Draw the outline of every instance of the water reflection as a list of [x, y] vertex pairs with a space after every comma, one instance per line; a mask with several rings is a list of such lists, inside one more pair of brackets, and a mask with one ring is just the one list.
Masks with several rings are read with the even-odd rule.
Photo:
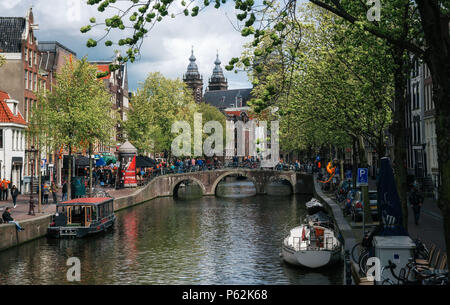
[[248, 179], [248, 178], [240, 176], [226, 176], [223, 180], [219, 182], [216, 188], [216, 196], [226, 198], [242, 198], [254, 196], [256, 195], [256, 188], [253, 182]]
[[78, 240], [58, 240], [43, 238], [0, 253], [0, 284], [69, 284], [66, 280], [66, 260], [73, 255], [81, 259], [81, 284], [331, 284], [341, 284], [343, 280], [342, 265], [320, 271], [305, 270], [284, 264], [279, 255], [281, 251], [281, 242], [291, 227], [296, 226], [305, 213], [304, 204], [307, 198], [297, 196], [281, 197], [274, 201], [272, 196], [258, 196], [232, 199], [207, 196], [193, 200], [175, 200], [171, 198], [161, 198], [117, 213], [118, 218], [113, 231], [95, 237]]
[[177, 199], [182, 200], [186, 200], [197, 199], [203, 196], [202, 190], [200, 186], [195, 182], [189, 180], [185, 180], [180, 183], [175, 187], [174, 192], [174, 197]]

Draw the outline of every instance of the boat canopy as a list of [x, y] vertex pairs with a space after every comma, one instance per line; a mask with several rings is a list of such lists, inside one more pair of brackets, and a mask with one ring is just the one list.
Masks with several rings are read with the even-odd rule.
[[108, 201], [113, 200], [113, 198], [109, 197], [91, 197], [87, 198], [78, 198], [67, 201], [61, 202], [57, 204], [57, 206], [76, 205], [87, 205], [85, 204], [99, 205]]

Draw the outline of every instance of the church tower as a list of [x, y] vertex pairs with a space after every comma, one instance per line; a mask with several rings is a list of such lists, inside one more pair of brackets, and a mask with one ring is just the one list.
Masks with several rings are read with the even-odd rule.
[[193, 90], [194, 99], [196, 103], [198, 103], [202, 102], [203, 94], [203, 79], [201, 75], [199, 73], [197, 64], [195, 63], [196, 59], [193, 53], [193, 49], [192, 47], [191, 55], [189, 59], [190, 62], [188, 66], [186, 74], [183, 75], [183, 80], [187, 85], [187, 86]]
[[213, 73], [209, 81], [208, 91], [226, 90], [228, 89], [228, 85], [227, 80], [224, 76], [223, 73], [221, 66], [221, 61], [219, 60], [219, 56], [217, 52], [217, 56], [215, 62], [214, 61], [215, 66], [213, 70]]

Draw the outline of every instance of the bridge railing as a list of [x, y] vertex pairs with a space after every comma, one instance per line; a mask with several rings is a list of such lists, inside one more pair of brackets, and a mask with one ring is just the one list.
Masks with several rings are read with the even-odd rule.
[[214, 164], [190, 165], [175, 166], [173, 167], [161, 167], [157, 169], [153, 169], [150, 173], [148, 173], [138, 180], [138, 186], [144, 186], [151, 182], [154, 178], [165, 175], [174, 174], [197, 172], [201, 172], [214, 170], [227, 169], [258, 169], [265, 170], [270, 169], [280, 171], [294, 171], [303, 172], [305, 171], [303, 167], [297, 167], [293, 165], [283, 164], [279, 164], [273, 168], [262, 168], [260, 162], [253, 162], [249, 161], [239, 162], [232, 162]]

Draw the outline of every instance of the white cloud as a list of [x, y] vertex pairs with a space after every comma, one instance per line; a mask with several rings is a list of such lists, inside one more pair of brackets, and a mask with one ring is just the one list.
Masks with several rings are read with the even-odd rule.
[[[224, 68], [231, 58], [240, 56], [243, 44], [246, 40], [233, 27], [227, 18], [226, 14], [234, 21], [234, 9], [231, 3], [217, 10], [212, 5], [195, 17], [180, 15], [173, 19], [168, 16], [150, 31], [142, 47], [140, 60], [128, 65], [129, 69], [129, 85], [131, 89], [136, 89], [139, 81], [143, 81], [148, 73], [158, 71], [170, 78], [181, 78], [187, 67], [192, 45], [193, 45], [199, 71], [203, 75], [205, 88], [214, 67], [214, 61], [218, 50], [224, 73], [229, 82], [229, 88], [239, 88], [251, 86], [244, 73], [227, 72]], [[108, 59], [112, 56], [114, 49], [118, 49], [118, 46], [106, 47], [101, 42], [96, 48], [88, 49], [85, 45], [88, 38], [93, 37], [98, 38], [105, 31], [101, 28], [96, 28], [87, 34], [80, 33], [79, 29], [83, 26], [89, 24], [90, 17], [95, 17], [99, 23], [107, 17], [107, 13], [99, 13], [95, 7], [87, 5], [85, 0], [17, 0], [14, 6], [4, 4], [13, 2], [10, 0], [0, 0], [0, 7], [8, 8], [0, 10], [0, 16], [25, 16], [28, 8], [33, 4], [34, 21], [39, 24], [40, 29], [36, 34], [39, 40], [56, 40], [73, 50], [81, 57], [86, 54], [90, 60]], [[113, 41], [125, 32], [120, 32], [110, 35]], [[118, 2], [114, 5], [123, 7], [126, 3]], [[108, 11], [108, 16], [112, 16], [113, 11]]]

